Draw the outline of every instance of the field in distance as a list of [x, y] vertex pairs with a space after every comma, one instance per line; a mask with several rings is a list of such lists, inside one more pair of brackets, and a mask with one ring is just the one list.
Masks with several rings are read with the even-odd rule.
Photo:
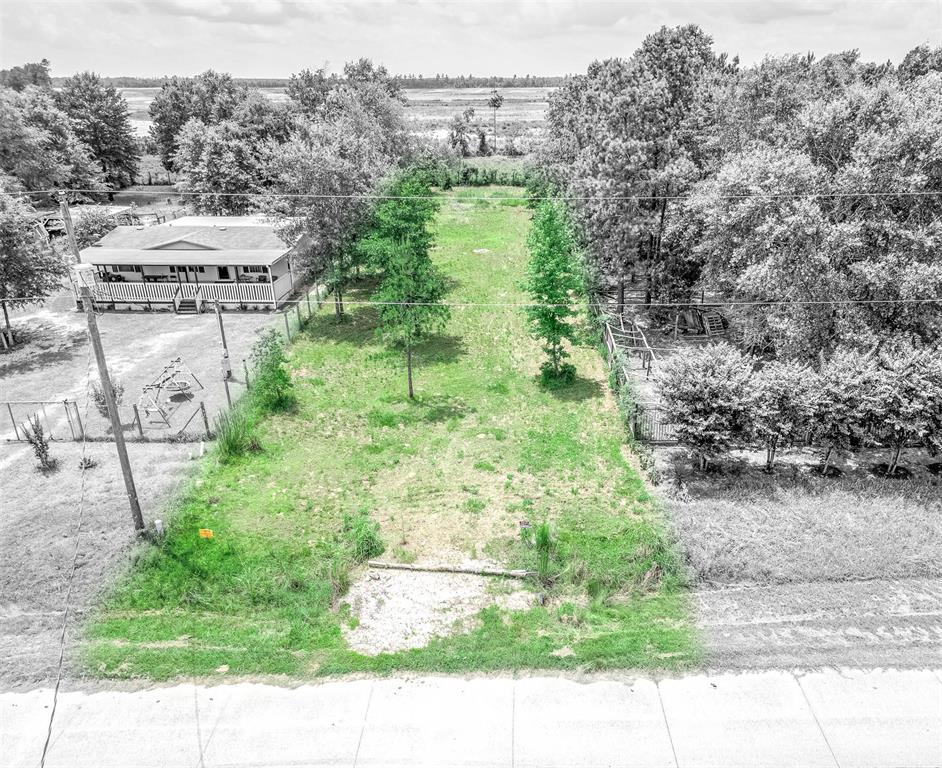
[[[452, 117], [469, 107], [473, 107], [478, 117], [490, 127], [491, 123], [491, 112], [486, 105], [491, 88], [435, 88], [431, 89], [404, 89], [408, 117], [417, 123], [417, 132], [441, 138], [445, 136], [448, 124]], [[498, 130], [503, 131], [518, 126], [528, 133], [538, 130], [544, 123], [548, 97], [553, 87], [517, 87], [498, 89], [505, 101], [498, 113]], [[151, 124], [148, 108], [159, 88], [148, 87], [144, 88], [120, 88], [119, 92], [127, 100], [131, 114], [132, 125], [137, 135], [146, 135]], [[283, 87], [259, 89], [269, 98], [275, 101], [287, 100]]]

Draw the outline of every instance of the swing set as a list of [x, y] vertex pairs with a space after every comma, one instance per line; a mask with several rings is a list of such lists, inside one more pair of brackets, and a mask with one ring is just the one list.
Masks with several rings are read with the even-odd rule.
[[171, 427], [170, 418], [182, 403], [192, 401], [195, 391], [204, 389], [203, 385], [181, 358], [177, 357], [171, 360], [151, 383], [144, 386], [138, 402], [138, 409], [144, 413], [149, 421], [163, 421], [167, 427]]

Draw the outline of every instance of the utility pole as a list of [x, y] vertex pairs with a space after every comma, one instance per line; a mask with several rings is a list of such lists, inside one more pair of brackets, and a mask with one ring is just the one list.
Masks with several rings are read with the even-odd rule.
[[[219, 301], [215, 299], [214, 307], [219, 329], [224, 355], [224, 356], [228, 361], [229, 355], [224, 327], [224, 324]], [[231, 375], [231, 371], [226, 375], [226, 379]]]
[[85, 311], [92, 345], [95, 353], [100, 376], [103, 394], [105, 399], [128, 497], [130, 509], [135, 528], [139, 534], [146, 530], [135, 487], [113, 390], [99, 333], [90, 290], [87, 286], [81, 288], [82, 301]]
[[221, 363], [221, 371], [227, 399], [228, 406], [232, 408], [232, 401], [228, 383], [232, 375], [231, 366], [225, 333], [223, 320], [220, 303], [217, 298], [214, 303], [214, 307], [219, 329], [223, 349], [223, 353]]

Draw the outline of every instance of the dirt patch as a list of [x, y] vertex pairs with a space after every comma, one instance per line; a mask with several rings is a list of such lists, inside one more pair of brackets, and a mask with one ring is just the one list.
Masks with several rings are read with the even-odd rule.
[[[57, 471], [44, 475], [35, 470], [32, 452], [20, 443], [0, 443], [0, 498], [0, 625], [0, 687], [48, 684], [55, 676], [64, 610], [73, 554], [78, 546], [67, 643], [70, 647], [93, 599], [109, 586], [133, 553], [135, 539], [120, 469], [111, 443], [88, 444], [86, 452], [98, 465], [85, 471], [85, 495], [81, 530], [76, 539], [82, 478], [78, 465], [82, 445], [75, 443], [56, 443], [51, 454], [60, 461]], [[167, 500], [176, 488], [199, 449], [199, 445], [129, 444], [128, 449], [145, 520], [163, 516]], [[72, 657], [67, 653], [66, 677], [72, 676]]]
[[526, 609], [534, 603], [535, 594], [518, 585], [490, 577], [461, 574], [366, 570], [352, 585], [346, 597], [355, 626], [344, 629], [344, 635], [351, 648], [367, 655], [424, 647], [433, 638], [470, 630], [479, 611], [490, 605], [517, 610]]
[[[119, 414], [130, 435], [135, 433], [133, 405], [140, 399], [145, 385], [153, 382], [173, 358], [180, 357], [194, 377], [190, 398], [184, 403], [167, 403], [170, 426], [156, 416], [141, 415], [143, 430], [148, 437], [157, 438], [179, 431], [192, 416], [187, 431], [198, 432], [204, 428], [197, 412], [202, 400], [211, 419], [228, 403], [222, 377], [222, 347], [215, 314], [177, 315], [169, 311], [147, 311], [104, 312], [97, 319], [109, 369], [125, 388]], [[4, 401], [60, 401], [71, 398], [83, 405], [91, 381], [98, 379], [94, 359], [90, 352], [84, 315], [77, 311], [70, 293], [60, 292], [39, 307], [25, 307], [10, 313], [20, 344], [0, 355], [0, 378]], [[233, 375], [229, 389], [234, 399], [244, 391], [242, 360], [248, 357], [259, 330], [282, 319], [275, 314], [225, 312], [224, 321]], [[62, 407], [48, 406], [43, 420], [52, 437], [71, 439], [71, 430]], [[84, 426], [90, 437], [107, 436], [110, 427], [93, 407]], [[36, 405], [12, 405], [15, 420], [22, 423], [36, 409]], [[0, 415], [0, 437], [13, 437], [13, 427], [5, 407]]]

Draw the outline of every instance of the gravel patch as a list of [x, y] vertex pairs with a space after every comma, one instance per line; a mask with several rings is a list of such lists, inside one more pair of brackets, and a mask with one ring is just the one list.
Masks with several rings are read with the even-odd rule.
[[491, 577], [462, 574], [367, 570], [352, 585], [346, 598], [352, 614], [358, 621], [356, 628], [344, 628], [344, 635], [350, 647], [359, 652], [369, 655], [423, 647], [432, 639], [471, 629], [477, 613], [493, 604], [506, 609], [522, 610], [532, 606], [536, 597], [532, 592], [509, 585], [510, 591], [499, 591], [505, 585]]

